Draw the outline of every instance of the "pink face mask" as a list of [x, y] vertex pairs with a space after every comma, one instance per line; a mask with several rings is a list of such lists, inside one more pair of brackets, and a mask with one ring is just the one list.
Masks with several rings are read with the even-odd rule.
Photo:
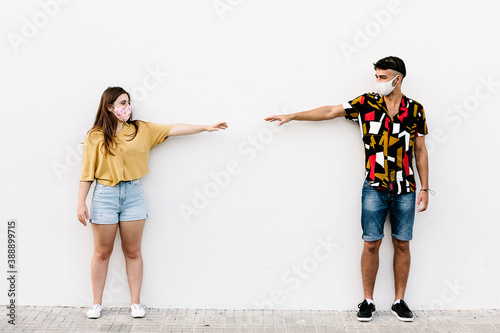
[[131, 108], [132, 107], [128, 106], [123, 108], [115, 107], [114, 106], [114, 111], [113, 111], [116, 117], [121, 121], [125, 122], [130, 118], [131, 112]]

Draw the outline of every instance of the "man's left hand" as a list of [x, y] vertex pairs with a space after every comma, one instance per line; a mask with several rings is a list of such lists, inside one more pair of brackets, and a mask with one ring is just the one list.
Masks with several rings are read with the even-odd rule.
[[[429, 199], [429, 195], [427, 191], [420, 191], [417, 198], [417, 203], [416, 205], [418, 209], [418, 212], [422, 212], [427, 210]], [[423, 205], [420, 207], [421, 203]]]

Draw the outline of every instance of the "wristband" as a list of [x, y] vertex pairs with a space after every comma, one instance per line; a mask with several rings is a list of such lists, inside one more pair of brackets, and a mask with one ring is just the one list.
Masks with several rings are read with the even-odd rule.
[[430, 194], [435, 195], [435, 192], [431, 189], [420, 189], [420, 191], [425, 191], [423, 192], [432, 193]]

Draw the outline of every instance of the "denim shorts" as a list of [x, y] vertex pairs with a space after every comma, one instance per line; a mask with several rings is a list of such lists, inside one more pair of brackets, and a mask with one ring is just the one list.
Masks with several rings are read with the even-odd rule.
[[381, 191], [372, 186], [365, 180], [362, 193], [362, 212], [361, 221], [363, 233], [362, 238], [366, 241], [376, 241], [384, 237], [384, 224], [389, 211], [390, 218], [392, 237], [401, 241], [411, 241], [412, 235], [415, 212], [415, 192], [399, 195]]
[[130, 181], [122, 181], [114, 186], [109, 186], [101, 184], [97, 182], [94, 191], [91, 206], [89, 223], [97, 224], [115, 224], [122, 221], [132, 221], [144, 219], [148, 217], [146, 204], [142, 187], [141, 181], [139, 179]]

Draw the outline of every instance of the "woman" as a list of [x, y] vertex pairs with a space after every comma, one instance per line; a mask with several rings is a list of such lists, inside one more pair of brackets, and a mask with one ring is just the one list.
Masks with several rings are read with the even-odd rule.
[[[131, 119], [130, 95], [121, 87], [109, 87], [102, 95], [93, 128], [87, 134], [84, 145], [82, 174], [79, 188], [78, 211], [78, 219], [85, 227], [87, 219], [91, 224], [94, 238], [94, 252], [91, 265], [91, 276], [93, 288], [93, 305], [87, 312], [87, 318], [99, 318], [102, 310], [102, 298], [109, 260], [117, 231], [119, 227], [131, 297], [131, 314], [133, 318], [144, 317], [145, 311], [140, 302], [140, 293], [142, 281], [143, 267], [141, 252], [141, 241], [145, 221], [148, 216], [141, 183], [139, 179], [148, 173], [148, 158], [150, 149], [166, 140], [168, 136], [188, 135], [205, 131], [210, 132], [228, 128], [224, 121], [213, 125], [189, 125], [185, 124], [163, 125]], [[93, 180], [97, 181], [93, 195], [90, 216], [86, 204], [86, 198]]]

